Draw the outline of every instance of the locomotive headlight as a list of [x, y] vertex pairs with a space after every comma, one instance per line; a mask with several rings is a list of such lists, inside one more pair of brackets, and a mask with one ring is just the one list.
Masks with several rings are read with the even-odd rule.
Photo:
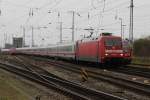
[[106, 56], [108, 56], [107, 52], [105, 55]]
[[119, 54], [122, 56], [123, 56], [123, 54]]

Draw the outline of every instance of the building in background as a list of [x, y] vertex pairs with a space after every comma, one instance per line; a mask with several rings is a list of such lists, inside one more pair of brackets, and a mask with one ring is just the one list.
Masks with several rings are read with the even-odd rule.
[[21, 37], [14, 37], [13, 40], [13, 47], [15, 48], [19, 48], [23, 47], [23, 38]]

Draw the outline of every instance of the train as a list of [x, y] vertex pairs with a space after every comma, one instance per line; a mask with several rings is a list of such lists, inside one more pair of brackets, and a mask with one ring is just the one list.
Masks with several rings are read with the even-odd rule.
[[2, 53], [17, 54], [36, 55], [43, 56], [47, 56], [52, 57], [65, 59], [72, 60], [78, 62], [89, 62], [101, 64], [115, 63], [116, 64], [128, 64], [131, 62], [132, 58], [132, 53], [130, 52], [124, 52], [123, 46], [122, 43], [122, 38], [119, 36], [115, 36], [111, 34], [113, 33], [101, 33], [98, 37], [94, 37], [86, 38], [79, 40], [75, 42], [65, 43], [60, 43], [52, 46], [44, 47], [30, 47], [20, 48], [2, 49], [1, 51]]

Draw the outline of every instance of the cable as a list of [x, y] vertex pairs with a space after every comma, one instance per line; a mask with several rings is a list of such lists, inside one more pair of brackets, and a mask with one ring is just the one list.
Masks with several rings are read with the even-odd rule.
[[[120, 6], [126, 3], [129, 3], [129, 1], [124, 1], [126, 2], [123, 2], [119, 4], [118, 4], [114, 7]], [[112, 2], [109, 2], [104, 4], [108, 6], [110, 4], [112, 7]], [[91, 11], [94, 10], [100, 10], [98, 8], [102, 6], [100, 5], [95, 9], [91, 9]], [[112, 0], [113, 2], [114, 2], [114, 0]], [[115, 0], [115, 1], [115, 2], [117, 1]], [[106, 0], [104, 0], [104, 1], [105, 1]]]
[[91, 5], [93, 8], [94, 9], [98, 8], [96, 6], [95, 8], [94, 2], [97, 1], [95, 2], [99, 4], [104, 2], [103, 1], [103, 0], [100, 1], [96, 0], [91, 0]]
[[[17, 21], [14, 19], [18, 19], [17, 20], [25, 16], [25, 15], [18, 17], [13, 19], [13, 20], [8, 22], [7, 24], [11, 25], [8, 23], [14, 23], [11, 21]], [[22, 6], [24, 8], [28, 8], [30, 7], [19, 5], [18, 5], [8, 2], [8, 3], [13, 5], [16, 6]], [[28, 17], [25, 23], [27, 23], [29, 21], [30, 17]], [[34, 0], [29, 0], [31, 1], [29, 2], [33, 1]], [[27, 2], [25, 3], [29, 3], [28, 2], [30, 1]]]
[[[40, 12], [49, 5], [49, 3], [47, 3], [42, 6], [38, 8], [38, 11]], [[56, 7], [62, 0], [57, 1], [55, 0], [55, 5], [51, 6], [50, 8], [53, 8], [53, 6], [55, 6]], [[36, 16], [36, 14], [34, 14], [34, 16], [33, 17], [35, 17]], [[35, 11], [34, 13], [36, 13]], [[51, 4], [51, 3], [50, 3]]]
[[[101, 15], [105, 15], [105, 16], [109, 15], [111, 15], [109, 14], [113, 12], [108, 13], [108, 12], [112, 10], [107, 10], [107, 11], [107, 15], [105, 10], [105, 13], [100, 12], [92, 16], [90, 16], [90, 20], [97, 16], [99, 16], [101, 13]], [[87, 20], [88, 19], [85, 19], [81, 21], [79, 22], [83, 22]], [[124, 7], [123, 7], [118, 10], [122, 11], [123, 8], [124, 10]], [[126, 8], [126, 7], [125, 6], [125, 8]], [[108, 16], [108, 17], [109, 17], [110, 16]]]
[[[125, 8], [122, 6], [123, 5], [126, 3], [128, 3], [128, 1], [125, 2], [121, 3], [120, 4], [113, 7], [109, 9], [105, 10], [105, 12], [102, 11], [97, 14], [94, 15], [89, 18], [91, 18], [97, 16], [101, 13], [103, 13], [103, 14], [107, 12], [109, 12], [120, 6], [121, 6], [123, 7], [118, 10], [123, 9]], [[128, 7], [124, 7], [126, 8]], [[85, 20], [84, 19], [84, 21], [85, 21]]]

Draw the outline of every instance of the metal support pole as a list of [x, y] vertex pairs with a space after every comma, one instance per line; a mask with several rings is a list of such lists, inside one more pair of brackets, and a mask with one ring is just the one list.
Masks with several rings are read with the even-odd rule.
[[133, 0], [131, 0], [130, 9], [130, 23], [129, 34], [129, 38], [132, 45], [133, 45], [133, 39], [134, 41], [133, 32], [133, 9], [134, 7]]
[[25, 47], [25, 27], [23, 27], [23, 47]]
[[34, 47], [34, 27], [32, 25], [32, 41], [31, 39], [32, 43], [32, 47]]
[[7, 48], [5, 47], [7, 42], [6, 43], [7, 39], [6, 33], [4, 33], [4, 48]]
[[121, 22], [121, 38], [123, 38], [123, 31], [122, 28], [123, 30], [122, 26], [123, 26], [122, 18], [119, 18]]
[[75, 23], [75, 12], [73, 10], [72, 14], [73, 12], [72, 23], [72, 42], [74, 42], [74, 35]]
[[60, 22], [60, 43], [62, 43], [62, 22]]

